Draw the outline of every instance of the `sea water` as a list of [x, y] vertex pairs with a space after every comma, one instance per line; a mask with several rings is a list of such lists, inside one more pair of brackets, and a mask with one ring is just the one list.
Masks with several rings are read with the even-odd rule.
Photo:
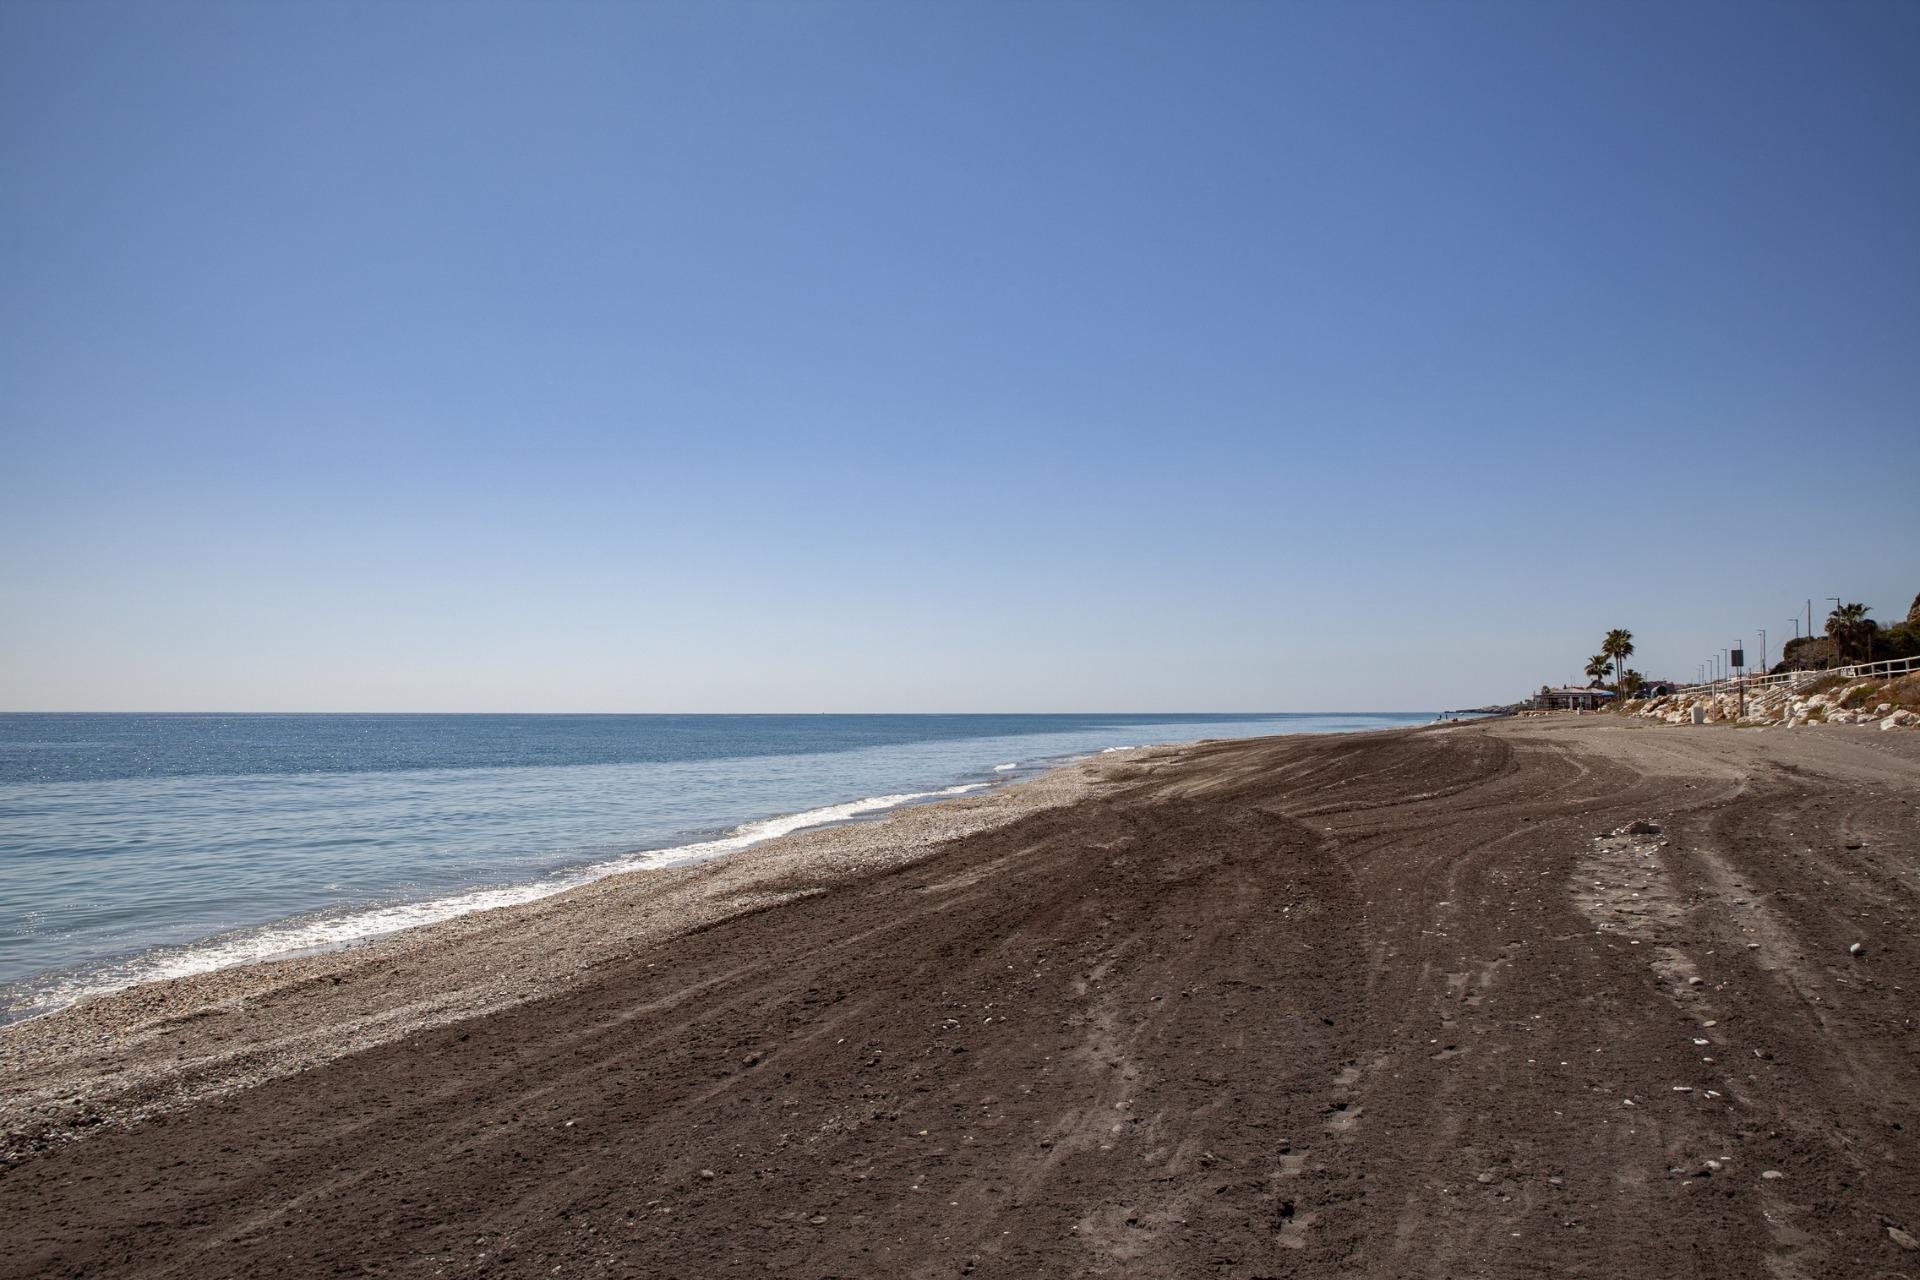
[[723, 855], [775, 835], [1011, 782], [1065, 760], [1119, 746], [1265, 734], [1348, 731], [1420, 722], [1431, 713], [1247, 715], [790, 715], [740, 716], [276, 715], [0, 714], [0, 1021], [52, 1010], [90, 993], [359, 940], [481, 909], [528, 901], [608, 874], [670, 866]]

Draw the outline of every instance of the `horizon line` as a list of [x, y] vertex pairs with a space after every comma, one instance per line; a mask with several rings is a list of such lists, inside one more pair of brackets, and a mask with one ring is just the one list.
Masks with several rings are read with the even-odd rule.
[[587, 717], [686, 716], [741, 717], [802, 716], [1059, 716], [1082, 715], [1222, 716], [1260, 716], [1423, 714], [1435, 708], [1353, 709], [1279, 711], [1243, 709], [1205, 711], [1186, 709], [1161, 711], [1140, 709], [1019, 711], [1007, 710], [956, 711], [628, 711], [372, 710], [200, 709], [196, 710], [114, 709], [0, 709], [0, 715], [120, 716], [125, 715], [176, 716], [562, 716]]

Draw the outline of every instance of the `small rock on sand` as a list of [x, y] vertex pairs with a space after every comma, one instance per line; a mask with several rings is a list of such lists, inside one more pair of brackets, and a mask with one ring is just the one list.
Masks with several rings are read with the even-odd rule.
[[1888, 1236], [1901, 1248], [1909, 1251], [1920, 1250], [1920, 1241], [1912, 1234], [1898, 1227], [1888, 1226]]
[[1850, 955], [1857, 957], [1864, 955], [1866, 949], [1862, 943], [1856, 942], [1849, 947], [1849, 951]]

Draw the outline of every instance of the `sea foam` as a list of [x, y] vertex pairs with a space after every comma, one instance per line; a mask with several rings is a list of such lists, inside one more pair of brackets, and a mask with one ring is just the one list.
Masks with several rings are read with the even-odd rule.
[[729, 854], [775, 838], [911, 804], [967, 794], [990, 786], [982, 782], [956, 785], [936, 790], [876, 796], [740, 824], [723, 837], [658, 849], [638, 851], [525, 883], [483, 887], [424, 901], [393, 904], [335, 914], [306, 916], [222, 935], [184, 946], [157, 948], [120, 963], [73, 975], [7, 1010], [14, 1018], [50, 1012], [85, 998], [145, 983], [175, 979], [225, 968], [337, 948], [411, 928], [439, 923], [472, 913], [525, 904], [614, 875], [693, 864]]

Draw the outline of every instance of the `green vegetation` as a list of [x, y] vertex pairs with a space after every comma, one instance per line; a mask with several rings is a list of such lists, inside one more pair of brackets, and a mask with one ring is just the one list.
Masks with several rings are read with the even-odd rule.
[[1825, 621], [1825, 635], [1801, 637], [1786, 642], [1781, 661], [1771, 669], [1775, 672], [1818, 670], [1847, 665], [1920, 656], [1920, 597], [1916, 597], [1904, 621], [1885, 627], [1870, 617], [1871, 605], [1849, 602], [1831, 612]]
[[1847, 603], [1839, 606], [1827, 617], [1824, 632], [1834, 640], [1837, 653], [1842, 663], [1870, 661], [1874, 633], [1878, 630], [1877, 624], [1868, 618], [1869, 606], [1859, 603]]
[[1634, 653], [1632, 632], [1623, 628], [1608, 630], [1603, 640], [1599, 652], [1590, 657], [1584, 669], [1590, 688], [1610, 688], [1620, 695], [1619, 702], [1633, 697], [1645, 683], [1645, 678], [1639, 672], [1626, 668], [1626, 659]]
[[1624, 661], [1635, 652], [1631, 631], [1624, 629], [1612, 629], [1607, 634], [1601, 646], [1601, 652], [1613, 660], [1614, 670], [1618, 672], [1625, 672]]

